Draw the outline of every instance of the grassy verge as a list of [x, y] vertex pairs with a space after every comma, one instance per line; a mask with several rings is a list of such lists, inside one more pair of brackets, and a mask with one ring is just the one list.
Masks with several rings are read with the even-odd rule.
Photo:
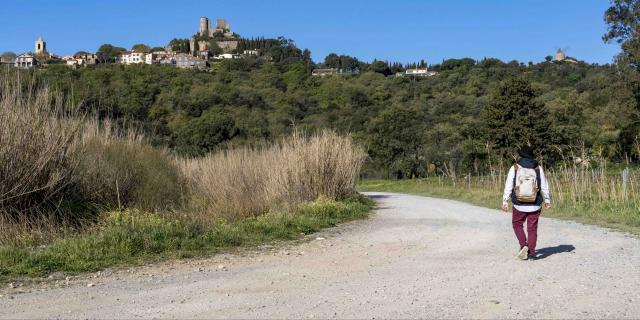
[[342, 201], [335, 201], [322, 197], [303, 206], [298, 213], [270, 213], [255, 218], [243, 219], [236, 222], [221, 222], [211, 226], [177, 217], [150, 214], [135, 210], [112, 212], [93, 231], [57, 240], [45, 246], [34, 248], [30, 247], [8, 246], [0, 247], [0, 277], [6, 279], [18, 276], [29, 276], [36, 277], [59, 271], [72, 273], [97, 271], [111, 266], [134, 265], [162, 259], [193, 257], [208, 255], [238, 246], [251, 246], [281, 240], [299, 239], [301, 232], [306, 234], [347, 221], [366, 217], [374, 204], [367, 197], [357, 195]]
[[[467, 184], [461, 181], [455, 185], [449, 180], [433, 178], [405, 180], [370, 180], [362, 181], [358, 187], [358, 191], [394, 192], [457, 200], [488, 208], [499, 209], [501, 204], [501, 190], [479, 183]], [[640, 206], [634, 201], [589, 200], [580, 202], [554, 201], [554, 208], [544, 211], [545, 216], [571, 220], [579, 222], [613, 228], [640, 235]]]

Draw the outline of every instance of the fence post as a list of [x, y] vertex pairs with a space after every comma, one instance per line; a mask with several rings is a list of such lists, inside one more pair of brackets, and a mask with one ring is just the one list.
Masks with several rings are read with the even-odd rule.
[[625, 200], [627, 196], [627, 185], [629, 177], [629, 169], [627, 166], [622, 172], [622, 180], [623, 196]]

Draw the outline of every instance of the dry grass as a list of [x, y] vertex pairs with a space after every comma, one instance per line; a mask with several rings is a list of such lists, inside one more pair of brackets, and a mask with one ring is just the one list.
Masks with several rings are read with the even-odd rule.
[[222, 218], [232, 220], [261, 215], [271, 210], [289, 210], [305, 202], [315, 200], [321, 195], [334, 199], [343, 198], [355, 192], [355, 187], [365, 156], [363, 149], [355, 144], [349, 137], [343, 137], [329, 130], [309, 137], [297, 133], [281, 142], [266, 148], [256, 149], [243, 148], [210, 155], [203, 158], [183, 160], [181, 166], [194, 192], [196, 209], [207, 218]]
[[[64, 219], [59, 208], [64, 192], [73, 182], [73, 172], [77, 164], [71, 155], [77, 147], [77, 138], [81, 129], [80, 122], [63, 120], [59, 116], [63, 109], [59, 99], [53, 99], [47, 88], [22, 88], [14, 82], [4, 81], [0, 85], [0, 233], [2, 238], [11, 236], [15, 228], [14, 224], [21, 223], [35, 230], [47, 230], [49, 222]], [[14, 226], [10, 229], [5, 226]]]
[[110, 122], [87, 121], [76, 114], [66, 113], [61, 101], [44, 86], [21, 87], [19, 79], [11, 81], [5, 79], [0, 85], [0, 243], [40, 243], [56, 237], [68, 230], [81, 229], [86, 222], [95, 222], [100, 211], [127, 206], [147, 210], [161, 210], [177, 207], [182, 197], [184, 183], [176, 162], [166, 150], [156, 149], [144, 143], [143, 137], [132, 130], [115, 130]]

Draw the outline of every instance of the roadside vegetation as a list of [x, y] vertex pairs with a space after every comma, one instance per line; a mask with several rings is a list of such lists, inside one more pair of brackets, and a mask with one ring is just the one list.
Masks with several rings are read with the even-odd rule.
[[[552, 209], [543, 209], [543, 216], [574, 220], [580, 222], [614, 228], [640, 235], [640, 173], [636, 170], [607, 168], [606, 163], [602, 162], [597, 168], [580, 165], [563, 166], [546, 172], [551, 189], [553, 205]], [[359, 185], [359, 191], [378, 191], [403, 193], [458, 200], [489, 208], [500, 209], [507, 168], [496, 170], [496, 174], [484, 176], [464, 176], [453, 179], [441, 176], [437, 176], [419, 179], [395, 180], [364, 180]]]
[[0, 85], [0, 265], [0, 276], [40, 276], [56, 271], [75, 272], [92, 271], [110, 266], [137, 263], [169, 257], [190, 257], [214, 253], [226, 248], [295, 238], [344, 221], [365, 217], [372, 206], [369, 200], [356, 194], [355, 185], [365, 158], [364, 150], [348, 137], [328, 130], [308, 135], [298, 132], [291, 136], [255, 147], [238, 147], [201, 157], [180, 157], [165, 149], [151, 146], [143, 135], [133, 130], [118, 129], [109, 121], [90, 120], [79, 115], [46, 88], [35, 84], [26, 88], [8, 80]]

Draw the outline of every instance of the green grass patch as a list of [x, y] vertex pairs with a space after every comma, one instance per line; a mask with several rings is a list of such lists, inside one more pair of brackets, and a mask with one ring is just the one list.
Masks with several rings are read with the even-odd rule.
[[[476, 183], [468, 184], [461, 181], [454, 186], [450, 180], [433, 178], [406, 180], [366, 180], [361, 182], [358, 187], [359, 191], [393, 192], [464, 201], [476, 205], [489, 208], [499, 209], [501, 205], [502, 190]], [[544, 210], [544, 216], [577, 221], [583, 223], [608, 227], [640, 235], [640, 206], [634, 201], [617, 202], [613, 201], [596, 201], [590, 200], [577, 203], [570, 203], [554, 202], [552, 209]]]
[[366, 217], [373, 206], [373, 202], [364, 196], [357, 195], [345, 200], [337, 201], [321, 198], [302, 207], [297, 213], [272, 213], [249, 219], [228, 223], [222, 222], [208, 226], [176, 216], [165, 216], [134, 210], [110, 212], [95, 229], [89, 232], [66, 237], [41, 247], [11, 246], [0, 247], [0, 277], [6, 279], [18, 276], [40, 277], [57, 271], [69, 273], [91, 272], [114, 266], [133, 265], [164, 259], [202, 256], [216, 253], [226, 249], [242, 246], [252, 246], [280, 240], [288, 240], [300, 238], [300, 233], [308, 234], [343, 222]]

